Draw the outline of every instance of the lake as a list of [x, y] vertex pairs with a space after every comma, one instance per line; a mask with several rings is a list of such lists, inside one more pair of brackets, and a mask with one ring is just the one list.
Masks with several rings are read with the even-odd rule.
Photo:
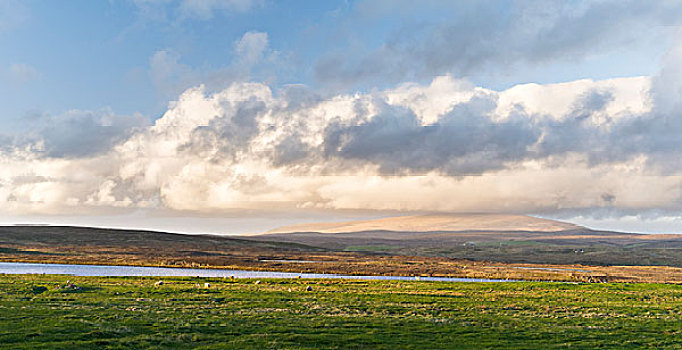
[[33, 263], [13, 263], [1, 262], [0, 267], [0, 273], [7, 274], [51, 274], [81, 276], [131, 276], [178, 277], [182, 276], [199, 277], [219, 277], [250, 278], [301, 278], [324, 279], [348, 279], [371, 280], [407, 280], [461, 282], [510, 282], [510, 280], [482, 279], [441, 277], [418, 277], [396, 276], [361, 276], [334, 274], [299, 273], [267, 271], [255, 271], [220, 269], [150, 267], [130, 266], [96, 265], [43, 264]]

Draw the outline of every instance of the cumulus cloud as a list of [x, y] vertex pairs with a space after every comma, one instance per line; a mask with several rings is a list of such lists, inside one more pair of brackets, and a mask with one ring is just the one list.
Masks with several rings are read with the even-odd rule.
[[28, 158], [39, 160], [51, 158], [62, 159], [70, 159], [94, 157], [109, 152], [113, 146], [127, 139], [137, 131], [141, 130], [149, 125], [148, 119], [138, 114], [128, 116], [115, 114], [108, 108], [95, 111], [72, 110], [59, 115], [39, 115], [31, 117], [31, 127], [21, 134], [9, 135], [0, 135], [0, 154], [6, 155], [11, 154], [21, 159]]
[[[40, 118], [30, 137], [0, 139], [0, 210], [16, 213], [36, 212], [47, 213], [81, 210], [105, 211], [123, 208], [156, 208], [216, 213], [234, 210], [356, 209], [432, 211], [471, 211], [564, 213], [601, 212], [673, 211], [682, 209], [682, 164], [680, 160], [682, 124], [677, 106], [680, 95], [677, 51], [672, 49], [659, 76], [623, 78], [598, 81], [584, 80], [550, 85], [524, 84], [502, 91], [489, 90], [445, 74], [428, 84], [406, 83], [373, 92], [322, 96], [304, 86], [294, 85], [275, 90], [264, 83], [237, 81], [220, 90], [199, 86], [186, 90], [152, 126], [139, 116], [118, 116], [108, 110], [90, 112], [78, 111]], [[259, 60], [267, 46], [267, 36], [262, 33], [248, 33], [234, 44], [246, 65]], [[163, 77], [184, 69], [175, 56], [163, 52], [155, 58]]]
[[343, 125], [332, 124], [327, 128], [325, 138], [325, 156], [336, 157], [366, 161], [379, 165], [380, 173], [401, 174], [414, 172], [421, 173], [436, 170], [451, 175], [476, 174], [495, 169], [503, 168], [506, 162], [522, 160], [528, 156], [528, 148], [537, 142], [540, 133], [527, 118], [513, 116], [498, 122], [492, 121], [488, 116], [496, 106], [495, 97], [488, 95], [474, 97], [465, 103], [456, 105], [448, 112], [442, 115], [435, 123], [424, 125], [418, 116], [411, 110], [404, 108], [380, 107], [382, 111], [366, 122]]
[[[140, 115], [120, 116], [110, 110], [76, 111], [37, 117], [30, 131], [20, 136], [0, 136], [0, 212], [19, 215], [29, 213], [108, 213], [140, 208], [158, 208], [165, 212], [190, 211], [210, 215], [257, 210], [382, 210], [541, 213], [551, 215], [674, 213], [682, 209], [682, 115], [682, 68], [682, 44], [667, 53], [659, 75], [598, 80], [586, 79], [553, 84], [518, 84], [500, 92], [476, 85], [462, 76], [530, 65], [578, 60], [620, 47], [639, 47], [643, 38], [657, 38], [662, 25], [678, 25], [682, 8], [679, 2], [606, 1], [582, 2], [510, 2], [503, 12], [485, 2], [459, 2], [435, 6], [443, 13], [426, 15], [423, 22], [406, 21], [403, 28], [369, 39], [340, 44], [341, 50], [325, 54], [310, 67], [321, 84], [316, 86], [272, 84], [284, 57], [271, 48], [268, 33], [251, 31], [223, 42], [234, 54], [216, 67], [192, 66], [172, 48], [157, 51], [149, 59], [149, 75], [162, 97], [175, 100], [152, 126]], [[243, 0], [219, 1], [134, 0], [152, 20], [180, 24], [190, 20], [209, 20], [221, 14], [249, 11], [262, 3]], [[423, 18], [412, 13], [433, 6], [429, 3], [371, 1], [352, 6], [361, 20], [372, 22], [390, 15]], [[28, 64], [18, 64], [0, 69], [1, 76], [22, 85], [40, 77], [40, 72]], [[326, 84], [344, 87], [372, 86], [363, 92], [330, 93]], [[365, 30], [351, 21], [340, 37]], [[17, 2], [0, 1], [0, 7]], [[367, 43], [381, 42], [377, 48]]]
[[40, 136], [41, 151], [46, 157], [55, 158], [70, 158], [89, 157], [107, 152], [115, 145], [125, 140], [137, 130], [148, 125], [147, 119], [140, 115], [124, 116], [116, 115], [108, 109], [96, 111], [82, 111], [74, 110], [58, 116], [50, 116], [39, 122], [40, 126], [37, 130]]
[[[232, 210], [359, 209], [386, 210], [532, 212], [552, 213], [600, 208], [612, 210], [679, 210], [682, 199], [682, 178], [669, 175], [682, 169], [682, 164], [670, 160], [682, 151], [678, 136], [682, 123], [678, 115], [655, 105], [661, 93], [660, 77], [652, 79], [640, 77], [546, 85], [529, 84], [498, 92], [478, 87], [449, 76], [441, 76], [426, 85], [410, 83], [368, 93], [344, 94], [324, 98], [303, 86], [290, 86], [274, 91], [264, 83], [237, 82], [215, 93], [201, 86], [186, 90], [152, 126], [146, 126], [135, 117], [119, 117], [110, 112], [72, 112], [45, 121], [34, 139], [2, 148], [0, 155], [0, 209], [16, 213], [149, 207], [216, 213]], [[538, 98], [550, 91], [555, 100]]]

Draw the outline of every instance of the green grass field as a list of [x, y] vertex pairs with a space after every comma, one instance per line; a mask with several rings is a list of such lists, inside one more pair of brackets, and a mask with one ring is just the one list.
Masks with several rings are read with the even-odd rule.
[[[165, 278], [162, 286], [153, 286], [158, 278], [117, 278], [34, 275], [0, 275], [0, 343], [3, 348], [22, 349], [59, 348], [223, 348], [254, 349], [387, 348], [391, 349], [482, 348], [682, 348], [682, 287], [677, 285], [651, 284], [574, 284], [526, 282], [510, 283], [457, 283], [378, 281], [311, 280], [263, 280], [257, 285], [254, 280], [237, 280], [194, 278]], [[67, 286], [67, 279], [76, 286]]]

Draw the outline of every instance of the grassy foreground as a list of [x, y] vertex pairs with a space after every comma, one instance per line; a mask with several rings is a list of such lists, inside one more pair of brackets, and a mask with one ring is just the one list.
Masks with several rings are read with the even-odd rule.
[[368, 348], [410, 349], [467, 348], [682, 348], [682, 287], [677, 285], [653, 284], [582, 284], [531, 282], [505, 283], [458, 283], [379, 281], [307, 280], [233, 280], [210, 278], [164, 278], [162, 286], [153, 286], [159, 278], [121, 278], [36, 275], [0, 275], [0, 345], [4, 348], [205, 348], [273, 349]]

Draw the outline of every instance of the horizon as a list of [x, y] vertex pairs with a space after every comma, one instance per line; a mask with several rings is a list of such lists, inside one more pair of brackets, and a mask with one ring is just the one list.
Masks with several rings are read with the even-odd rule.
[[[306, 218], [267, 219], [259, 218], [224, 219], [220, 220], [210, 219], [188, 221], [166, 217], [150, 217], [153, 219], [140, 219], [121, 222], [120, 216], [99, 218], [94, 221], [87, 221], [79, 217], [71, 218], [62, 216], [61, 220], [53, 221], [37, 218], [32, 221], [26, 221], [0, 220], [0, 226], [31, 226], [78, 227], [108, 229], [154, 231], [168, 233], [195, 235], [200, 234], [230, 236], [244, 236], [263, 234], [275, 229], [293, 225], [327, 223], [343, 223], [409, 216], [436, 215], [451, 215], [446, 213], [411, 213], [407, 214], [393, 214], [366, 216], [337, 216]], [[644, 222], [634, 217], [626, 218], [631, 221], [624, 225], [618, 221], [587, 219], [583, 218], [583, 221], [572, 221], [557, 219], [534, 215], [510, 214], [551, 220], [576, 225], [590, 230], [642, 234], [682, 234], [680, 231], [676, 231], [669, 227], [679, 227], [676, 223], [666, 222], [662, 223], [654, 221]], [[473, 215], [497, 215], [494, 213], [466, 213]], [[453, 215], [467, 215], [461, 213]]]
[[346, 221], [427, 212], [521, 214], [563, 221], [595, 229], [642, 233], [682, 233], [682, 39], [682, 4], [675, 2], [594, 1], [546, 2], [541, 9], [526, 1], [465, 2], [328, 1], [276, 2], [256, 0], [199, 1], [193, 0], [151, 1], [130, 0], [57, 2], [0, 0], [0, 225], [16, 222], [151, 229], [169, 232], [239, 234], [304, 222]]

